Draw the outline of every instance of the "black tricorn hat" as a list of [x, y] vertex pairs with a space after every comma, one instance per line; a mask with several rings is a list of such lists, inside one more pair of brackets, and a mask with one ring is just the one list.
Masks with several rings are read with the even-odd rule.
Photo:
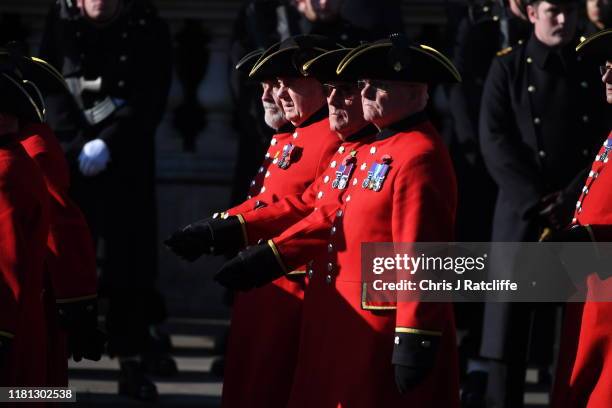
[[25, 56], [18, 51], [18, 47], [9, 44], [5, 47], [0, 49], [0, 71], [5, 72], [14, 72], [17, 76], [29, 81], [33, 81], [43, 94], [69, 92], [67, 85], [62, 75], [52, 65], [40, 58]]
[[298, 35], [287, 39], [273, 45], [264, 52], [254, 66], [249, 74], [250, 78], [291, 77], [304, 77], [303, 65], [308, 61], [321, 54], [333, 49], [339, 48], [340, 46], [328, 38], [323, 36], [315, 35]]
[[235, 69], [239, 71], [244, 73], [249, 74], [255, 64], [258, 60], [260, 56], [264, 53], [264, 49], [257, 49], [248, 53], [241, 58], [236, 64]]
[[4, 112], [13, 114], [23, 122], [28, 123], [42, 123], [44, 120], [44, 106], [40, 93], [33, 83], [19, 78], [7, 72], [0, 72], [0, 112]]
[[311, 76], [317, 79], [321, 82], [338, 81], [353, 81], [357, 79], [356, 77], [349, 77], [345, 75], [338, 75], [336, 71], [341, 60], [353, 50], [353, 48], [339, 48], [339, 49], [328, 51], [310, 60], [303, 65], [302, 69], [307, 76]]
[[612, 61], [612, 29], [607, 29], [598, 32], [584, 39], [576, 48], [576, 52], [588, 58], [596, 59], [600, 61]]
[[404, 81], [409, 82], [437, 83], [444, 82], [461, 82], [461, 75], [451, 61], [441, 53], [433, 48], [426, 45], [412, 43], [402, 34], [394, 34], [387, 39], [365, 44], [356, 48], [344, 57], [337, 67], [337, 75], [371, 79]]

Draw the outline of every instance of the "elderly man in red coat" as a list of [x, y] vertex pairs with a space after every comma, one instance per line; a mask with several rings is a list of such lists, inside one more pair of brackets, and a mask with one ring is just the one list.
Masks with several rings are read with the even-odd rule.
[[[321, 36], [296, 36], [274, 45], [260, 55], [250, 71], [250, 77], [255, 80], [264, 80], [273, 86], [286, 118], [294, 128], [288, 132], [283, 128], [272, 138], [261, 167], [251, 184], [250, 196], [245, 202], [216, 216], [190, 225], [175, 233], [166, 243], [177, 255], [189, 260], [194, 260], [211, 249], [208, 243], [213, 236], [223, 242], [228, 232], [217, 229], [217, 225], [230, 224], [229, 230], [242, 237], [243, 221], [241, 214], [272, 204], [284, 196], [303, 192], [321, 173], [322, 166], [337, 149], [341, 141], [330, 128], [323, 86], [317, 79], [305, 76], [302, 67], [304, 63], [328, 50], [338, 48], [336, 44]], [[259, 290], [237, 295], [235, 299], [226, 357], [222, 407], [262, 406], [273, 408], [286, 406], [297, 355], [304, 282], [304, 269], [296, 264], [297, 271], [288, 279], [280, 279]]]
[[43, 386], [47, 384], [46, 361], [46, 330], [43, 298], [44, 278], [43, 271], [49, 224], [49, 208], [48, 195], [40, 171], [19, 143], [19, 123], [42, 122], [43, 115], [21, 79], [1, 71], [0, 76], [0, 386]]
[[[52, 131], [45, 123], [23, 123], [19, 132], [19, 140], [30, 158], [37, 164], [44, 178], [50, 201], [50, 221], [45, 268], [48, 358], [47, 363], [48, 376], [47, 385], [68, 386], [67, 357], [71, 354], [77, 362], [82, 358], [99, 359], [104, 349], [104, 335], [97, 330], [97, 280], [94, 245], [84, 216], [68, 195], [70, 183], [69, 169], [62, 148]], [[68, 92], [64, 79], [52, 66], [40, 59], [24, 56], [8, 49], [0, 51], [0, 61], [20, 74], [30, 90], [34, 89], [31, 84], [40, 89], [41, 93], [30, 92], [31, 98], [42, 113], [46, 110], [42, 94], [57, 91]]]
[[[612, 292], [609, 265], [604, 269], [587, 277], [588, 298], [596, 299], [583, 304], [568, 304], [564, 330], [565, 334], [560, 352], [561, 356], [551, 406], [557, 408], [600, 408], [612, 406], [612, 303], [601, 301], [605, 299], [598, 298], [598, 293], [608, 295]], [[570, 228], [552, 237], [551, 240], [565, 242], [612, 242], [612, 213], [610, 205], [612, 198], [611, 192], [612, 174], [607, 164], [609, 154], [612, 149], [612, 131], [597, 155], [576, 206], [576, 211]], [[603, 30], [584, 40], [575, 50], [584, 58], [595, 58], [599, 64], [608, 104], [612, 104], [612, 30]]]
[[[361, 46], [348, 53], [337, 67], [337, 72], [359, 77], [364, 118], [379, 128], [374, 140], [357, 149], [355, 163], [345, 193], [328, 200], [318, 193], [319, 203], [307, 217], [266, 243], [249, 248], [225, 265], [216, 277], [222, 284], [243, 290], [259, 286], [310, 258], [314, 258], [309, 271], [311, 278], [305, 294], [298, 362], [288, 407], [405, 407], [457, 407], [459, 394], [454, 322], [451, 305], [443, 303], [400, 302], [382, 305], [365, 298], [361, 270], [361, 242], [423, 242], [452, 240], [456, 202], [456, 189], [452, 167], [447, 151], [424, 112], [427, 101], [427, 83], [434, 81], [457, 82], [461, 77], [446, 57], [430, 47], [410, 43], [400, 34], [389, 39]], [[333, 160], [323, 178], [336, 171]], [[246, 229], [249, 234], [249, 223], [247, 215]]]

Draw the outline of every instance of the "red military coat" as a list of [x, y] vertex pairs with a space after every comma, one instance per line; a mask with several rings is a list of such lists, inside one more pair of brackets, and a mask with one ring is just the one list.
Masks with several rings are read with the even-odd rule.
[[97, 284], [95, 251], [93, 241], [83, 214], [67, 194], [70, 185], [68, 165], [61, 147], [50, 128], [43, 124], [31, 124], [24, 127], [21, 132], [21, 143], [27, 153], [38, 165], [43, 174], [50, 200], [50, 225], [47, 243], [48, 252], [45, 262], [52, 290], [48, 307], [49, 375], [49, 385], [66, 386], [68, 381], [65, 337], [57, 325], [55, 303], [67, 303], [95, 297]]
[[[292, 375], [296, 361], [304, 283], [303, 276], [297, 275], [294, 280], [280, 279], [267, 286], [245, 293], [238, 293], [233, 304], [232, 319], [226, 357], [222, 407], [244, 407], [248, 406], [285, 407], [291, 384]], [[274, 135], [264, 161], [251, 187], [252, 195], [246, 202], [227, 211], [231, 215], [246, 213], [256, 208], [270, 204], [285, 196], [303, 192], [317, 177], [320, 172], [321, 163], [326, 163], [341, 142], [338, 136], [330, 130], [326, 110], [322, 110], [292, 133]]]
[[46, 386], [46, 333], [43, 297], [43, 263], [45, 256], [49, 222], [49, 210], [48, 197], [40, 171], [18, 142], [16, 135], [12, 136], [5, 135], [0, 138], [0, 341], [7, 337], [12, 337], [12, 345], [7, 365], [0, 369], [0, 386]]
[[[288, 407], [458, 407], [458, 374], [453, 313], [450, 305], [418, 302], [400, 303], [396, 306], [381, 306], [366, 302], [362, 295], [361, 242], [399, 242], [450, 241], [453, 235], [456, 200], [455, 178], [447, 151], [434, 128], [419, 114], [378, 133], [376, 141], [358, 149], [356, 170], [351, 176], [349, 189], [338, 197], [341, 201], [335, 208], [332, 203], [323, 203], [312, 214], [289, 229], [273, 241], [284, 263], [290, 267], [314, 256], [310, 281], [304, 299], [299, 357]], [[391, 358], [395, 333], [426, 333], [440, 336], [440, 346], [434, 366], [424, 381], [402, 396], [396, 389]], [[391, 165], [379, 191], [361, 187], [372, 164], [387, 159]], [[320, 226], [330, 226], [322, 235]], [[333, 169], [337, 164], [332, 161], [328, 166]]]
[[[571, 345], [561, 349], [562, 360], [570, 361], [574, 365], [560, 365], [557, 383], [553, 397], [553, 407], [574, 408], [603, 408], [612, 407], [612, 303], [602, 302], [587, 302], [583, 304], [568, 304], [571, 313], [566, 317], [564, 330], [570, 339], [578, 335], [577, 341], [570, 341]], [[578, 202], [575, 217], [573, 223], [581, 225], [593, 225], [594, 238], [603, 241], [611, 241], [612, 237], [607, 228], [602, 232], [598, 226], [612, 226], [612, 169], [608, 163], [608, 155], [612, 153], [612, 131], [595, 159]], [[611, 293], [612, 287], [612, 280], [608, 279], [603, 281], [593, 274], [587, 278], [588, 291], [596, 290]]]

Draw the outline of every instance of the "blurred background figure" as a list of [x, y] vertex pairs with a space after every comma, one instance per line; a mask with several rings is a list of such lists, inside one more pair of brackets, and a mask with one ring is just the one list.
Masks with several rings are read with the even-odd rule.
[[583, 36], [589, 36], [601, 30], [612, 27], [612, 0], [586, 0], [586, 17], [585, 25], [583, 29]]
[[152, 4], [146, 0], [79, 0], [76, 4], [68, 0], [55, 3], [49, 12], [39, 54], [58, 69], [66, 79], [72, 95], [54, 95], [48, 98], [49, 122], [63, 146], [71, 169], [73, 197], [83, 210], [95, 239], [103, 244], [103, 261], [101, 265], [100, 294], [109, 300], [106, 324], [109, 336], [109, 353], [120, 358], [119, 393], [143, 400], [154, 400], [157, 395], [156, 387], [146, 375], [146, 371], [166, 375], [176, 374], [176, 365], [167, 353], [170, 347], [168, 338], [159, 334], [155, 326], [165, 319], [165, 303], [156, 286], [157, 267], [156, 204], [154, 185], [154, 133], [164, 111], [170, 82], [171, 64], [171, 44], [167, 26], [158, 16]]
[[[596, 67], [578, 58], [574, 52], [579, 36], [577, 29], [579, 0], [524, 0], [525, 10], [534, 31], [524, 43], [502, 51], [491, 65], [484, 87], [480, 116], [479, 131], [483, 158], [499, 189], [494, 215], [492, 242], [535, 242], [545, 233], [560, 230], [569, 224], [591, 160], [607, 130], [606, 116], [597, 96], [601, 93]], [[488, 366], [480, 368], [489, 374], [489, 394], [500, 407], [522, 407], [527, 359], [540, 369], [541, 377], [550, 383], [550, 366], [552, 362], [555, 325], [555, 306], [547, 304], [530, 305], [523, 304], [486, 303], [480, 356], [489, 359]], [[512, 277], [514, 265], [504, 265], [507, 269], [496, 268], [489, 278]]]
[[[452, 119], [449, 146], [458, 181], [459, 195], [456, 231], [458, 241], [469, 242], [486, 242], [490, 241], [497, 186], [489, 174], [480, 151], [478, 124], [481, 100], [486, 76], [493, 60], [500, 50], [516, 45], [527, 39], [531, 31], [531, 27], [519, 4], [519, 0], [478, 0], [468, 2], [467, 15], [460, 21], [454, 41], [452, 55], [457, 68], [461, 73], [463, 81], [452, 86], [448, 91], [449, 105], [449, 115]], [[483, 304], [478, 303], [464, 303], [455, 305], [458, 329], [465, 331], [460, 344], [460, 366], [464, 375], [468, 372], [467, 360], [478, 355], [482, 325]], [[464, 403], [470, 406], [472, 398], [478, 399], [482, 392], [484, 384], [479, 373], [475, 373], [465, 378], [463, 392]]]

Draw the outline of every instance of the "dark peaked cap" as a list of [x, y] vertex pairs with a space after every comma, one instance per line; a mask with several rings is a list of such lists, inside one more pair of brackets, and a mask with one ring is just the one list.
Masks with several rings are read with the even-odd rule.
[[[28, 86], [19, 78], [6, 72], [0, 72], [0, 112], [10, 113], [14, 115], [24, 122], [29, 123], [39, 123], [43, 122], [44, 114], [41, 108], [35, 99], [27, 88]], [[30, 89], [34, 88], [30, 84]]]
[[341, 46], [326, 37], [317, 35], [300, 35], [291, 37], [268, 48], [261, 56], [251, 71], [249, 77], [253, 78], [286, 76], [287, 77], [300, 77], [304, 76], [303, 65], [308, 61], [321, 54], [333, 49], [337, 49]]
[[411, 43], [403, 34], [394, 34], [387, 39], [365, 44], [356, 48], [343, 58], [337, 68], [337, 74], [354, 77], [371, 79], [429, 83], [450, 82], [461, 82], [461, 76], [451, 61], [438, 51], [431, 47], [424, 45]]
[[601, 61], [606, 61], [604, 60], [612, 61], [612, 29], [606, 29], [608, 30], [603, 30], [596, 33], [583, 40], [576, 48], [576, 52], [588, 58], [592, 58]]
[[341, 60], [353, 50], [352, 48], [339, 48], [341, 49], [332, 50], [318, 56], [307, 62], [303, 66], [303, 70], [307, 76], [311, 76], [317, 79], [321, 82], [338, 81], [353, 81], [358, 78], [352, 77], [348, 77], [345, 75], [339, 75], [336, 73], [337, 67]]
[[263, 49], [257, 49], [250, 52], [243, 56], [238, 62], [235, 67], [235, 69], [241, 72], [248, 74], [252, 69], [255, 64], [264, 51]]

